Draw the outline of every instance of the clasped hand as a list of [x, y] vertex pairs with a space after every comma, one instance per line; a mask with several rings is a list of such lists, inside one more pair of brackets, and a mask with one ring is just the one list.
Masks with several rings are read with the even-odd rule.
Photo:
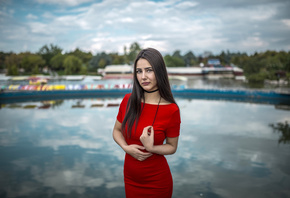
[[152, 126], [148, 126], [144, 128], [143, 131], [142, 135], [140, 137], [140, 141], [142, 142], [143, 146], [138, 145], [134, 144], [128, 145], [126, 149], [126, 152], [136, 159], [140, 161], [143, 161], [153, 155], [151, 154], [153, 153], [144, 151], [145, 150], [149, 151], [149, 149], [153, 147], [154, 141], [154, 131]]

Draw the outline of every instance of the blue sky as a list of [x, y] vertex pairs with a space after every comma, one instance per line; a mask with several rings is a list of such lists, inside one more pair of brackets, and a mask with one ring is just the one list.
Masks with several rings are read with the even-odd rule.
[[172, 53], [176, 50], [180, 50], [182, 54], [191, 51], [198, 55], [208, 50], [216, 54], [228, 50], [232, 52], [244, 52], [251, 53], [269, 50], [290, 50], [290, 0], [203, 0], [197, 1], [175, 0], [161, 1], [131, 0], [127, 1], [117, 0], [105, 0], [101, 1], [85, 0], [0, 0], [0, 51], [13, 51], [18, 53], [26, 51], [37, 52], [43, 45], [51, 43], [60, 47], [66, 52], [79, 48], [84, 51], [90, 51], [94, 54], [102, 51], [123, 53], [124, 46], [129, 47], [131, 43], [138, 42], [142, 48], [153, 47], [159, 50], [164, 54]]

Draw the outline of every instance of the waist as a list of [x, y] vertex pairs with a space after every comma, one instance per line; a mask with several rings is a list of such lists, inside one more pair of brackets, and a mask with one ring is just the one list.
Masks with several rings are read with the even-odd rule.
[[[162, 178], [167, 178], [166, 176], [170, 175], [170, 169], [167, 162], [166, 158], [162, 155], [159, 155], [155, 154], [143, 161], [139, 161], [134, 158], [128, 154], [127, 153], [125, 157], [124, 168], [124, 173], [125, 179], [129, 180], [140, 181], [141, 183], [148, 180], [152, 180], [155, 176], [162, 175]], [[159, 181], [160, 177], [158, 177]]]
[[[154, 154], [153, 152], [152, 156], [149, 157], [143, 161], [140, 161], [136, 159], [130, 155], [126, 153], [125, 158], [125, 163], [126, 161], [129, 162], [136, 163], [141, 165], [142, 164], [150, 163], [150, 164], [154, 163], [152, 164], [158, 163], [162, 163], [166, 162], [167, 164], [167, 161], [164, 155]], [[147, 152], [146, 150], [142, 152]]]

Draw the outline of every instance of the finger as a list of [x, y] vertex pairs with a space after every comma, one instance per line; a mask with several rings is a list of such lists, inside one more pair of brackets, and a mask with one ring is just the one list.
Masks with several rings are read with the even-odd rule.
[[145, 150], [145, 147], [140, 145], [135, 144], [131, 144], [133, 145], [129, 145], [132, 146], [134, 148], [141, 150]]
[[143, 156], [139, 156], [138, 159], [141, 161], [147, 158], [148, 157]]
[[142, 157], [150, 155], [148, 152], [143, 152], [138, 155], [141, 157]]
[[151, 132], [152, 126], [147, 126], [146, 128], [145, 126], [143, 133], [145, 130], [145, 134], [148, 136], [150, 136]]
[[140, 161], [143, 161], [152, 156], [152, 154], [151, 154], [147, 156], [142, 156], [144, 157], [140, 159], [143, 159]]
[[150, 125], [143, 128], [147, 130], [148, 130], [148, 129], [153, 126]]
[[152, 125], [151, 130], [151, 135], [154, 136], [154, 130]]
[[146, 150], [146, 152], [142, 152], [140, 153], [144, 156], [151, 155], [153, 154], [151, 153]]
[[147, 134], [150, 136], [151, 135], [151, 131], [152, 127], [149, 127], [148, 130]]
[[148, 157], [149, 157], [153, 154], [149, 153], [145, 153], [147, 154], [143, 154], [142, 156], [147, 158]]
[[143, 131], [147, 131], [146, 132], [150, 131], [152, 126], [148, 126], [146, 127], [145, 127]]
[[143, 130], [142, 134], [141, 134], [140, 138], [143, 136], [144, 137], [148, 136], [148, 129], [145, 127]]
[[146, 127], [145, 127], [143, 131], [145, 130], [146, 132], [150, 131], [152, 126], [148, 126]]
[[145, 147], [140, 145], [137, 145], [134, 147], [140, 150], [145, 150]]

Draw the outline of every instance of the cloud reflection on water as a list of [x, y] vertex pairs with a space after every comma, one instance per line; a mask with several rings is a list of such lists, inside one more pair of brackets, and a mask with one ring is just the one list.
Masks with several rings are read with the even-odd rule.
[[[0, 110], [1, 118], [5, 115], [5, 119], [1, 119], [0, 135], [1, 151], [1, 192], [5, 191], [10, 196], [24, 196], [55, 195], [59, 194], [69, 197], [74, 195], [87, 197], [99, 195], [103, 197], [124, 197], [123, 170], [124, 153], [112, 139], [112, 130], [119, 107], [101, 108], [89, 108], [92, 101], [88, 100], [81, 101], [86, 107], [78, 109], [71, 109], [71, 105], [75, 103], [75, 100], [67, 100], [62, 105], [51, 109], [12, 109], [4, 108]], [[289, 112], [278, 110], [270, 105], [264, 105], [218, 101], [192, 100], [178, 99], [182, 119], [181, 134], [177, 154], [167, 157], [174, 179], [174, 197], [248, 197], [281, 197], [290, 195], [289, 189], [285, 187], [290, 185], [290, 175], [286, 167], [290, 164], [289, 145], [277, 145], [278, 137], [268, 126], [269, 123], [290, 119]]]

